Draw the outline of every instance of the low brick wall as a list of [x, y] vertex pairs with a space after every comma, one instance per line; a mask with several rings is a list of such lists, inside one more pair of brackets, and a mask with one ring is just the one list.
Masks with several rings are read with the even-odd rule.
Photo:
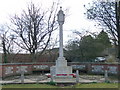
[[92, 64], [91, 67], [91, 71], [90, 69], [91, 73], [100, 74], [104, 74], [104, 71], [107, 70], [109, 74], [118, 74], [119, 72], [119, 68], [120, 66], [117, 64]]
[[[21, 64], [22, 63], [7, 64], [1, 64], [0, 67], [1, 72], [0, 73], [0, 77], [4, 78], [5, 77], [14, 75], [18, 75], [21, 74], [21, 70], [24, 70], [25, 75], [26, 74], [30, 74], [34, 71], [41, 71], [50, 70], [50, 67], [54, 65], [55, 65], [55, 63], [49, 62], [45, 62], [41, 63], [36, 63], [38, 64], [34, 63], [35, 64], [31, 63]], [[76, 63], [72, 62], [71, 64], [69, 61], [68, 65], [71, 66], [72, 66], [73, 70], [75, 70], [86, 71], [87, 73], [98, 74], [104, 74], [104, 71], [107, 70], [108, 70], [108, 73], [111, 74], [115, 75], [119, 74], [120, 70], [120, 65], [118, 64], [107, 64], [99, 63], [101, 64], [95, 63]]]
[[2, 75], [0, 75], [1, 76], [4, 78], [5, 77], [13, 75], [17, 75], [21, 74], [21, 70], [24, 70], [24, 73], [27, 74], [31, 74], [32, 72], [32, 68], [33, 70], [32, 64], [4, 64], [6, 65], [2, 65]]

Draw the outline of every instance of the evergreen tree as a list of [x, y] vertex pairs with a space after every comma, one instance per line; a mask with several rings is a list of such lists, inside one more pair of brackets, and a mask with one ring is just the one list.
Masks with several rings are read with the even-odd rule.
[[94, 61], [95, 58], [101, 56], [101, 55], [103, 51], [111, 46], [111, 44], [107, 33], [103, 31], [101, 31], [94, 39], [91, 35], [83, 36], [80, 41], [77, 40], [69, 41], [68, 45], [66, 46], [67, 50], [66, 54], [65, 54], [68, 60], [73, 61], [78, 61], [82, 62], [80, 61], [87, 62]]
[[104, 46], [104, 48], [110, 47], [111, 45], [110, 40], [107, 33], [102, 30], [98, 36], [97, 35], [96, 40]]

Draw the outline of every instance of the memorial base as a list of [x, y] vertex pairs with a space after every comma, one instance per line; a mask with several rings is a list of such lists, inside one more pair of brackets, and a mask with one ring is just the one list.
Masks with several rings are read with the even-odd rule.
[[50, 67], [51, 76], [52, 75], [55, 77], [73, 77], [72, 74], [72, 67], [71, 66], [67, 66], [67, 59], [66, 61], [64, 57], [59, 57], [56, 61], [56, 66], [54, 66]]

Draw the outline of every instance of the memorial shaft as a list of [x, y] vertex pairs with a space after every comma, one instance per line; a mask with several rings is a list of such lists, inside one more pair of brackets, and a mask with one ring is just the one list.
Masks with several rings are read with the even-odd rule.
[[59, 57], [63, 57], [63, 24], [59, 24], [59, 47], [60, 45], [59, 50]]

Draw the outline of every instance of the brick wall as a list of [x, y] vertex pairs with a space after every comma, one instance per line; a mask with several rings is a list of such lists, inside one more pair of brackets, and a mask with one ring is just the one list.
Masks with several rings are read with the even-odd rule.
[[[33, 70], [34, 71], [39, 71], [50, 70], [50, 67], [54, 65], [55, 65], [55, 63], [49, 62], [44, 62], [42, 63], [38, 63], [34, 64], [36, 63], [32, 64], [34, 63], [28, 64], [21, 64], [15, 63], [17, 64], [13, 63], [15, 64], [5, 64], [1, 65], [3, 64], [0, 65], [0, 69], [2, 69], [2, 74], [0, 71], [0, 77], [4, 77], [2, 78], [13, 75], [17, 75], [21, 73], [21, 67], [25, 72], [25, 74], [31, 74]], [[118, 64], [105, 64], [89, 63], [69, 63], [71, 62], [67, 63], [72, 66], [73, 70], [80, 70], [88, 72], [86, 73], [100, 74], [104, 74], [105, 70], [108, 70], [108, 73], [114, 75], [118, 75], [120, 71], [120, 65]]]

